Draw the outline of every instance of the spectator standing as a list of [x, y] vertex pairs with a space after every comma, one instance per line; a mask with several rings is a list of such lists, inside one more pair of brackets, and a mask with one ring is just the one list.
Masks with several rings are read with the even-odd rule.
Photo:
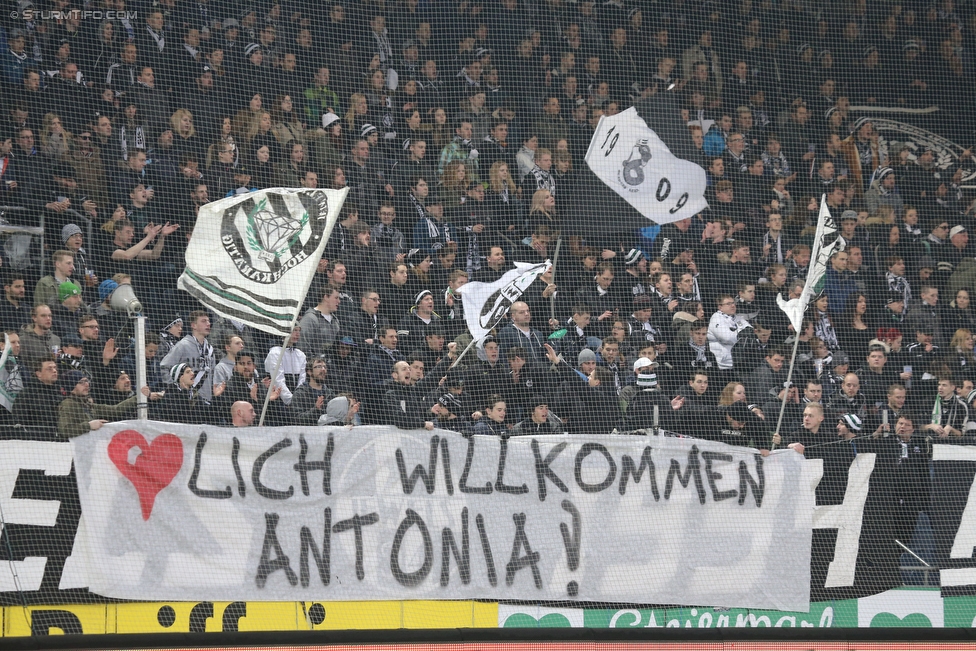
[[23, 275], [16, 272], [9, 272], [6, 277], [4, 283], [4, 297], [0, 304], [0, 327], [8, 329], [20, 329], [31, 321], [31, 310], [25, 299], [26, 289]]
[[340, 303], [340, 291], [327, 286], [318, 305], [307, 312], [300, 321], [301, 336], [298, 342], [298, 348], [304, 351], [306, 355], [317, 356], [324, 354], [341, 338], [342, 327], [337, 313]]
[[58, 250], [52, 256], [54, 269], [52, 274], [41, 278], [36, 285], [34, 292], [34, 305], [45, 304], [53, 308], [59, 304], [58, 295], [61, 284], [70, 281], [75, 267], [74, 255], [70, 251], [64, 250]]
[[45, 358], [35, 358], [33, 362], [33, 373], [24, 384], [24, 390], [19, 393], [13, 405], [13, 422], [26, 426], [42, 428], [42, 436], [47, 440], [57, 440], [61, 437], [57, 430], [58, 407], [63, 398], [58, 381], [58, 370], [56, 362], [49, 356]]
[[334, 396], [333, 390], [326, 384], [328, 373], [328, 361], [320, 356], [306, 360], [306, 381], [300, 384], [292, 394], [290, 405], [290, 410], [295, 424], [309, 426], [317, 424], [319, 419], [325, 412], [325, 408]]
[[269, 374], [274, 374], [277, 368], [277, 373], [272, 379], [271, 385], [280, 390], [281, 399], [285, 405], [291, 405], [293, 394], [307, 379], [306, 372], [307, 355], [295, 345], [300, 341], [301, 333], [301, 326], [296, 326], [287, 340], [285, 348], [277, 346], [271, 348], [264, 362], [264, 367]]
[[168, 372], [175, 366], [186, 363], [195, 373], [195, 378], [192, 386], [199, 391], [202, 398], [209, 402], [213, 397], [213, 371], [216, 365], [213, 348], [208, 338], [211, 328], [209, 315], [203, 311], [196, 311], [190, 314], [190, 324], [191, 332], [178, 342], [162, 360], [160, 364], [162, 372]]
[[60, 339], [52, 330], [53, 324], [52, 309], [45, 304], [34, 306], [31, 312], [31, 323], [23, 327], [20, 333], [21, 337], [21, 349], [24, 364], [32, 367], [38, 362], [57, 354], [60, 348]]
[[718, 309], [710, 318], [708, 329], [709, 348], [715, 356], [719, 370], [728, 372], [732, 370], [734, 365], [732, 351], [738, 340], [739, 332], [748, 325], [744, 318], [737, 316], [737, 305], [735, 299], [726, 293], [718, 297], [717, 301]]
[[928, 423], [920, 429], [931, 432], [934, 436], [942, 439], [963, 436], [971, 427], [969, 423], [969, 410], [965, 401], [956, 394], [957, 381], [951, 376], [944, 376], [939, 378], [937, 393], [930, 409]]

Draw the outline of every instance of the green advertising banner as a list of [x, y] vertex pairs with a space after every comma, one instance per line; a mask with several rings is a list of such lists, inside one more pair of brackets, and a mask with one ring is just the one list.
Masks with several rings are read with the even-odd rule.
[[911, 627], [974, 627], [976, 623], [976, 596], [941, 598], [939, 588], [902, 588], [863, 598], [811, 603], [810, 612], [794, 612], [767, 610], [697, 607], [610, 609], [551, 608], [498, 604], [499, 627], [653, 628], [658, 627], [682, 628], [763, 627], [844, 628]]

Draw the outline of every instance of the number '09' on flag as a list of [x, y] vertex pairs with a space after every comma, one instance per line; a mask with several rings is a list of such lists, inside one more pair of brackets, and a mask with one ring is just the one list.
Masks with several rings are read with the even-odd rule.
[[709, 206], [703, 195], [706, 188], [706, 171], [697, 164], [674, 156], [658, 135], [648, 127], [634, 107], [613, 116], [602, 117], [593, 136], [585, 158], [587, 165], [598, 178], [647, 218], [658, 224], [670, 223], [691, 217]]

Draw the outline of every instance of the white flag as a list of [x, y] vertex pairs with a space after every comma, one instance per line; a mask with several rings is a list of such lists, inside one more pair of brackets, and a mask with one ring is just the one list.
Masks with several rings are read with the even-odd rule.
[[648, 127], [635, 108], [631, 108], [611, 117], [602, 116], [591, 141], [585, 160], [588, 166], [597, 177], [651, 221], [660, 224], [669, 223], [693, 216], [709, 206], [704, 197], [707, 182], [705, 170], [695, 163], [674, 156], [663, 141]]
[[804, 288], [799, 298], [786, 301], [781, 294], [777, 294], [777, 302], [779, 306], [787, 315], [797, 334], [802, 330], [803, 316], [810, 301], [822, 291], [823, 287], [822, 280], [825, 274], [828, 263], [833, 254], [844, 249], [845, 244], [844, 239], [836, 236], [837, 228], [827, 206], [824, 195], [821, 200], [821, 204], [811, 257]]
[[186, 267], [177, 284], [213, 311], [227, 318], [238, 320], [263, 331], [284, 336], [289, 334], [305, 297], [348, 190], [318, 190], [275, 188], [227, 198], [207, 204], [200, 209], [194, 230], [186, 251]]
[[517, 301], [536, 278], [543, 273], [550, 264], [548, 260], [544, 263], [534, 264], [515, 262], [516, 269], [510, 270], [493, 283], [471, 282], [461, 286], [458, 291], [463, 296], [465, 321], [474, 340], [479, 341], [485, 338], [508, 312], [512, 304]]

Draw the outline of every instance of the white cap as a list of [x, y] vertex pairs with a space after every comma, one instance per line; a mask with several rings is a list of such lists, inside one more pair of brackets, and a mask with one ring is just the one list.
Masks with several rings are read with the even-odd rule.
[[326, 129], [330, 127], [332, 124], [340, 119], [336, 114], [330, 111], [322, 115], [322, 127]]

